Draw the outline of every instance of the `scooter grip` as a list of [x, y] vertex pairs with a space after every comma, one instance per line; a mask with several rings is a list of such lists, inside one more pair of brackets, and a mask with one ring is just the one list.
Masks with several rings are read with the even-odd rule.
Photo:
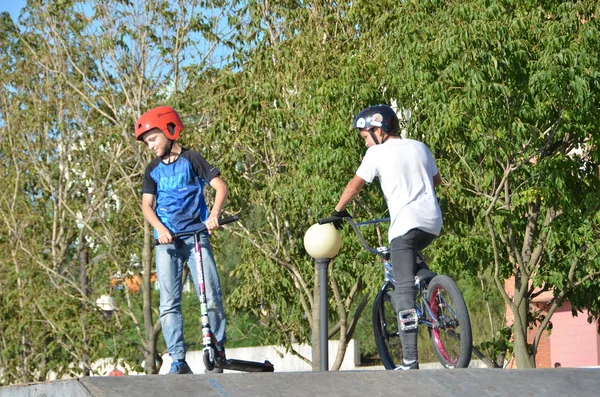
[[219, 221], [219, 225], [223, 225], [234, 222], [238, 221], [240, 218], [240, 216], [238, 215], [234, 215], [232, 216], [220, 219]]

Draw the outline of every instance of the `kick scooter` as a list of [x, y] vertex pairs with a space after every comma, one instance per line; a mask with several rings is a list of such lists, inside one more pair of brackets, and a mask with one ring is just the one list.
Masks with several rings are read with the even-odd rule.
[[[200, 229], [192, 232], [180, 233], [173, 236], [174, 240], [193, 235], [195, 243], [194, 256], [195, 257], [198, 281], [198, 288], [200, 292], [201, 316], [203, 344], [203, 361], [207, 370], [211, 371], [216, 367], [230, 370], [248, 372], [274, 372], [274, 365], [267, 360], [263, 362], [257, 362], [225, 358], [224, 350], [218, 343], [211, 329], [208, 314], [204, 277], [204, 270], [203, 261], [201, 253], [201, 245], [200, 234], [206, 230], [206, 226], [202, 225]], [[219, 220], [219, 225], [231, 223], [239, 220], [239, 215], [236, 215]]]

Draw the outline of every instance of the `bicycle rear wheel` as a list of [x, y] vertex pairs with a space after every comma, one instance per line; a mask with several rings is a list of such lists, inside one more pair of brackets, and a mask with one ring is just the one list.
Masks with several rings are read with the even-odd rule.
[[375, 341], [379, 355], [384, 366], [388, 370], [395, 369], [402, 361], [402, 347], [399, 334], [397, 315], [392, 302], [394, 291], [393, 287], [389, 286], [380, 290], [375, 299], [372, 312], [372, 321]]
[[436, 328], [430, 327], [429, 332], [434, 350], [442, 365], [447, 368], [467, 368], [470, 362], [472, 351], [472, 337], [470, 320], [465, 302], [459, 289], [450, 277], [443, 275], [438, 275], [429, 283], [427, 294], [429, 307], [439, 324]]

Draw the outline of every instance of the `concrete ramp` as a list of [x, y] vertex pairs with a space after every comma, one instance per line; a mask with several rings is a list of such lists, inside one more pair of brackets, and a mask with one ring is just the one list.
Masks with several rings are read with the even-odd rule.
[[600, 369], [577, 369], [559, 368], [524, 370], [479, 369], [443, 370], [395, 371], [296, 372], [292, 373], [257, 373], [249, 374], [235, 373], [215, 375], [171, 375], [108, 377], [92, 377], [0, 388], [0, 397], [42, 396], [79, 397], [115, 397], [119, 396], [134, 397], [164, 396], [169, 397], [183, 396], [224, 397], [254, 397], [261, 396], [286, 397], [307, 396], [311, 397], [330, 396], [390, 397], [395, 396], [455, 396], [459, 397], [490, 396], [568, 396], [600, 396]]

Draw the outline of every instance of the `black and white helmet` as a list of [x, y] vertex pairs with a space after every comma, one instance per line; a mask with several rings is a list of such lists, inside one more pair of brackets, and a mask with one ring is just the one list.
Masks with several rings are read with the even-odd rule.
[[385, 133], [391, 135], [397, 135], [399, 131], [399, 120], [394, 110], [390, 106], [379, 104], [381, 105], [375, 105], [364, 109], [356, 116], [353, 127], [359, 129], [367, 129], [369, 130], [375, 127], [381, 127]]

